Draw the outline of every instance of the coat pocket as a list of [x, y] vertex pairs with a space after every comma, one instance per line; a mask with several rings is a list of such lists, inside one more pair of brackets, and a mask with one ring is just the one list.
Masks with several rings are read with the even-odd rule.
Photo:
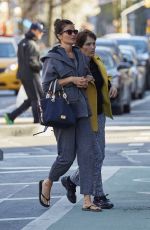
[[78, 88], [74, 86], [69, 86], [71, 87], [64, 87], [64, 89], [67, 95], [68, 99], [70, 103], [77, 103], [79, 100], [79, 89]]

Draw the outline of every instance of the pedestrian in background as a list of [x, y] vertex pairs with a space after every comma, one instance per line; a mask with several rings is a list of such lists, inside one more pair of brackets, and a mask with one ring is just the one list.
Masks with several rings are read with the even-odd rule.
[[13, 124], [15, 119], [25, 111], [31, 106], [34, 120], [34, 123], [38, 123], [39, 121], [37, 107], [37, 102], [38, 98], [42, 97], [43, 94], [40, 79], [40, 72], [42, 68], [42, 65], [40, 61], [40, 56], [39, 47], [37, 43], [37, 41], [41, 39], [43, 35], [43, 25], [37, 22], [36, 23], [32, 23], [30, 28], [28, 32], [25, 34], [25, 38], [21, 40], [19, 44], [18, 45], [18, 50], [17, 54], [18, 58], [18, 67], [17, 76], [20, 80], [24, 88], [27, 95], [27, 99], [16, 109], [10, 113], [6, 113], [4, 116], [7, 124]]
[[39, 182], [39, 202], [45, 207], [50, 207], [50, 195], [53, 183], [54, 182], [59, 180], [59, 178], [67, 172], [75, 160], [76, 154], [78, 160], [80, 175], [80, 193], [84, 195], [83, 207], [82, 209], [86, 211], [101, 211], [101, 209], [93, 204], [90, 197], [92, 193], [93, 189], [93, 135], [90, 123], [90, 113], [85, 92], [88, 82], [86, 77], [91, 74], [88, 67], [86, 57], [82, 53], [79, 48], [73, 46], [76, 40], [76, 36], [78, 32], [75, 28], [73, 23], [69, 20], [61, 19], [63, 20], [57, 19], [54, 24], [55, 30], [55, 34], [60, 43], [60, 44], [49, 51], [47, 55], [42, 59], [44, 63], [43, 68], [42, 83], [45, 94], [47, 93], [51, 82], [58, 80], [57, 89], [61, 89], [62, 86], [68, 97], [70, 104], [73, 108], [77, 118], [76, 125], [65, 129], [59, 128], [53, 128], [57, 143], [58, 155], [50, 170], [49, 177]]
[[[88, 98], [89, 102], [92, 112], [91, 122], [94, 133], [94, 153], [95, 161], [93, 182], [94, 184], [93, 189], [93, 193], [94, 199], [93, 203], [103, 209], [109, 209], [113, 207], [113, 205], [106, 196], [103, 190], [102, 178], [101, 171], [103, 162], [105, 155], [105, 124], [106, 116], [112, 118], [112, 115], [110, 99], [116, 97], [117, 93], [117, 89], [111, 86], [110, 80], [108, 76], [104, 65], [101, 59], [95, 54], [96, 42], [96, 35], [90, 31], [86, 30], [81, 32], [77, 34], [76, 45], [80, 48], [82, 52], [90, 58], [90, 70], [95, 81], [90, 81], [87, 90]], [[63, 177], [61, 180], [63, 185], [67, 191], [67, 196], [70, 202], [75, 203], [76, 201], [76, 186], [80, 184], [80, 174], [78, 169], [75, 173], [70, 176]]]

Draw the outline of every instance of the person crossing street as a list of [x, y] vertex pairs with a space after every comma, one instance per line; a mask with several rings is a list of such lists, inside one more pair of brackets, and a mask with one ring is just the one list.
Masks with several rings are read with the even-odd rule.
[[43, 25], [37, 22], [36, 23], [32, 23], [30, 28], [28, 32], [25, 34], [25, 38], [21, 40], [18, 46], [18, 50], [17, 54], [18, 58], [18, 69], [17, 76], [20, 80], [24, 88], [27, 95], [27, 98], [20, 106], [10, 113], [6, 113], [4, 116], [5, 120], [7, 124], [13, 124], [15, 119], [28, 109], [31, 105], [34, 121], [34, 123], [38, 123], [39, 121], [37, 107], [37, 102], [38, 98], [42, 97], [43, 93], [40, 80], [40, 72], [42, 68], [42, 65], [40, 61], [40, 55], [39, 48], [37, 44], [37, 41], [41, 39], [43, 35], [44, 29]]

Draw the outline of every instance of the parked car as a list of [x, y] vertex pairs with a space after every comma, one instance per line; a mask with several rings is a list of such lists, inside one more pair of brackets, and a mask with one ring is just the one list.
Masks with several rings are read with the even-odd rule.
[[141, 73], [138, 68], [138, 62], [136, 54], [135, 48], [131, 46], [127, 46], [121, 45], [119, 47], [124, 59], [124, 61], [127, 61], [131, 66], [129, 70], [129, 73], [131, 77], [132, 81], [132, 98], [134, 99], [138, 98], [142, 98], [144, 94], [145, 88], [145, 79]]
[[0, 37], [0, 90], [14, 90], [16, 94], [17, 93], [19, 89], [20, 85], [20, 81], [16, 78], [16, 75], [18, 67], [17, 60], [17, 45], [13, 37]]
[[115, 39], [116, 42], [117, 40], [118, 45], [129, 45], [134, 47], [136, 51], [137, 55], [139, 70], [145, 79], [145, 84], [148, 89], [150, 89], [150, 51], [149, 47], [148, 40], [146, 37], [140, 36], [133, 36], [129, 37], [125, 37], [123, 38], [117, 37]]
[[112, 49], [114, 56], [115, 58], [115, 56], [120, 58], [122, 61], [122, 55], [118, 46], [117, 42], [114, 40], [101, 38], [97, 38], [96, 42], [96, 46], [99, 47], [106, 47]]
[[120, 62], [119, 60], [118, 64], [116, 60], [113, 56], [112, 52], [110, 48], [102, 47], [97, 47], [96, 49], [96, 53], [101, 57], [106, 67], [108, 75], [111, 75], [112, 77], [112, 84], [117, 87], [118, 91], [118, 97], [112, 100], [112, 105], [113, 113], [118, 114], [122, 114], [123, 112], [127, 113], [130, 112], [131, 94], [131, 79], [129, 75], [128, 74], [129, 67], [130, 65], [124, 62]]
[[104, 34], [103, 38], [112, 39], [114, 39], [120, 37], [120, 38], [125, 37], [131, 37], [132, 35], [128, 33], [110, 33], [105, 35]]

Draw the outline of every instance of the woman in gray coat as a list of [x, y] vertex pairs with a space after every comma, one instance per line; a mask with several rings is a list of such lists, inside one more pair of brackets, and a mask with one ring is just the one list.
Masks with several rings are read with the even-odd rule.
[[58, 128], [53, 128], [57, 143], [58, 155], [51, 168], [48, 178], [39, 182], [39, 199], [42, 206], [49, 207], [50, 193], [54, 181], [58, 181], [60, 177], [68, 171], [76, 156], [78, 161], [80, 176], [80, 192], [84, 195], [83, 210], [94, 211], [101, 211], [101, 209], [93, 204], [90, 196], [93, 190], [93, 166], [94, 162], [93, 157], [93, 137], [89, 118], [90, 114], [85, 89], [88, 84], [87, 76], [91, 74], [89, 70], [86, 58], [77, 47], [73, 46], [76, 40], [77, 30], [75, 30], [74, 25], [71, 21], [57, 19], [54, 24], [55, 28], [55, 34], [61, 44], [55, 47], [42, 59], [43, 63], [43, 70], [42, 83], [44, 92], [47, 93], [50, 83], [57, 79], [57, 91], [63, 86], [64, 89], [72, 106], [77, 118], [76, 126], [64, 129]]

